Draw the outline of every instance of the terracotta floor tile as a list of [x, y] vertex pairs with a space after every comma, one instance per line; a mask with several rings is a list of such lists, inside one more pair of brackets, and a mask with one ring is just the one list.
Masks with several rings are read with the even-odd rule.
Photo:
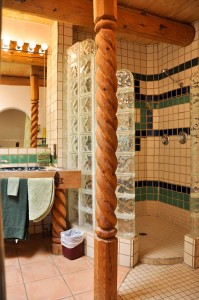
[[74, 260], [70, 260], [66, 258], [63, 256], [53, 256], [53, 260], [54, 260], [57, 267], [61, 273], [62, 274], [70, 273], [71, 272], [75, 272], [88, 269], [93, 268], [93, 259], [90, 258], [85, 256], [82, 257]]
[[9, 286], [15, 285], [23, 282], [23, 280], [20, 268], [19, 266], [14, 266], [16, 267], [7, 267], [6, 270], [6, 285]]
[[26, 288], [28, 296], [28, 300], [53, 300], [62, 299], [71, 296], [71, 293], [65, 282], [61, 276], [56, 276], [58, 277], [53, 277], [41, 280], [28, 283], [26, 283]]
[[13, 286], [7, 287], [7, 300], [27, 300], [27, 297], [25, 289], [24, 284], [18, 284]]
[[51, 255], [47, 252], [48, 251], [42, 248], [34, 249], [27, 248], [29, 249], [22, 248], [24, 249], [20, 249], [18, 253], [19, 259], [19, 261], [21, 265], [24, 264], [38, 262], [43, 261], [52, 260], [52, 259]]
[[10, 248], [12, 249], [7, 249], [5, 252], [5, 259], [4, 264], [5, 262], [5, 267], [14, 266], [19, 266], [19, 263], [16, 251], [14, 250], [16, 249], [14, 249]]
[[76, 295], [85, 292], [92, 291], [94, 288], [94, 270], [92, 269], [88, 270], [86, 270], [72, 273], [63, 275], [64, 278], [66, 282], [73, 294], [74, 295]]
[[83, 293], [75, 296], [75, 298], [74, 296], [75, 300], [93, 300], [94, 298], [94, 291], [90, 291], [90, 292]]
[[22, 275], [23, 273], [24, 282], [30, 282], [35, 280], [39, 280], [55, 276], [60, 275], [56, 267], [53, 263], [54, 262], [47, 261], [43, 261], [45, 262], [38, 262], [22, 265], [21, 264]]

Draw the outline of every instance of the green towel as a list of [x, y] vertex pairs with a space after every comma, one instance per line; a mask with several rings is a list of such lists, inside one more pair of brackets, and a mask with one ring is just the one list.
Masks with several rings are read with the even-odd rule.
[[8, 179], [2, 179], [1, 182], [2, 203], [3, 219], [3, 227], [4, 239], [28, 239], [28, 228], [29, 224], [28, 211], [28, 200], [27, 183], [27, 179], [20, 179], [19, 184], [18, 196], [11, 196], [7, 195], [7, 191]]

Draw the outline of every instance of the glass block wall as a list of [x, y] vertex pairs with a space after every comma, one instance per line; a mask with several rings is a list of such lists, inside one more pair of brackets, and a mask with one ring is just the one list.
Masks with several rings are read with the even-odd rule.
[[134, 80], [133, 76], [131, 72], [127, 70], [117, 70], [118, 88], [117, 92], [118, 104], [118, 109], [117, 113], [118, 123], [117, 134], [118, 142], [117, 157], [118, 161], [117, 176], [118, 184], [116, 192], [118, 204], [117, 206], [116, 213], [118, 221], [117, 225], [118, 227], [118, 233], [124, 236], [134, 237], [135, 233], [135, 186], [134, 182], [135, 172], [135, 132], [134, 109]]
[[64, 160], [64, 166], [68, 169], [79, 169], [82, 173], [82, 181], [81, 188], [78, 190], [71, 189], [68, 196], [69, 200], [69, 218], [70, 222], [89, 229], [93, 229], [94, 224], [93, 220], [94, 202], [92, 199], [95, 199], [94, 174], [94, 164], [92, 159], [94, 156], [94, 119], [95, 79], [95, 44], [93, 40], [86, 40], [80, 43], [76, 43], [67, 50], [67, 54], [65, 58], [64, 87], [64, 114], [63, 119], [64, 137], [63, 137], [65, 153], [63, 154]]
[[[87, 40], [75, 44], [67, 50], [67, 54], [65, 59], [64, 108], [64, 114], [63, 118], [64, 122], [64, 135], [63, 139], [64, 143], [64, 167], [71, 169], [79, 169], [82, 173], [82, 180], [81, 189], [77, 190], [70, 190], [68, 195], [69, 201], [69, 219], [71, 223], [76, 224], [90, 230], [94, 230], [95, 226], [95, 149], [96, 145], [95, 138], [95, 56], [96, 48], [93, 40]], [[134, 133], [134, 81], [131, 72], [126, 70], [121, 70], [117, 72], [118, 84], [118, 110], [117, 114], [118, 118], [118, 128], [117, 132], [118, 138], [118, 147], [117, 151], [118, 165], [117, 174], [118, 182], [118, 186], [116, 191], [118, 202], [116, 213], [118, 220], [118, 233], [123, 236], [133, 237], [135, 234], [135, 228], [134, 223], [135, 215], [134, 211], [135, 201], [134, 170], [134, 142], [135, 138]]]

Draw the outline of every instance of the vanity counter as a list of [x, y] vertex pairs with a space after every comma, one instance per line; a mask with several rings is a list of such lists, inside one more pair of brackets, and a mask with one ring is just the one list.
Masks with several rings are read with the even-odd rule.
[[46, 169], [37, 171], [15, 171], [9, 170], [11, 171], [4, 170], [4, 171], [0, 169], [0, 178], [7, 178], [12, 177], [27, 178], [55, 178], [55, 188], [58, 189], [79, 188], [80, 188], [81, 184], [81, 171], [77, 170], [67, 170], [56, 168], [49, 168], [47, 167]]
[[81, 184], [81, 171], [77, 170], [67, 170], [56, 168], [46, 168], [45, 170], [29, 171], [14, 171], [0, 170], [0, 179], [3, 178], [15, 177], [24, 178], [54, 178], [55, 184], [55, 194], [54, 203], [51, 211], [52, 215], [52, 254], [62, 254], [62, 246], [60, 240], [60, 232], [64, 231], [70, 228], [69, 222], [67, 220], [67, 203], [66, 194], [67, 196], [66, 190], [70, 188], [80, 188]]

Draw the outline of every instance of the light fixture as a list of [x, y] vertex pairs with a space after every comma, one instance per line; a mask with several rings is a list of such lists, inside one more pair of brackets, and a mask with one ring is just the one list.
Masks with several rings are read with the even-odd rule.
[[17, 40], [16, 46], [16, 50], [21, 51], [22, 49], [22, 47], [24, 44], [23, 40], [19, 39], [20, 40]]
[[6, 37], [4, 37], [3, 40], [3, 48], [4, 50], [7, 49], [5, 50], [9, 49], [10, 41], [10, 39]]
[[42, 54], [44, 54], [47, 49], [48, 49], [48, 45], [46, 43], [42, 43], [41, 46], [40, 50], [39, 48], [39, 53]]
[[36, 48], [36, 43], [33, 41], [32, 40], [29, 44], [28, 51], [30, 52], [34, 52], [35, 46]]

